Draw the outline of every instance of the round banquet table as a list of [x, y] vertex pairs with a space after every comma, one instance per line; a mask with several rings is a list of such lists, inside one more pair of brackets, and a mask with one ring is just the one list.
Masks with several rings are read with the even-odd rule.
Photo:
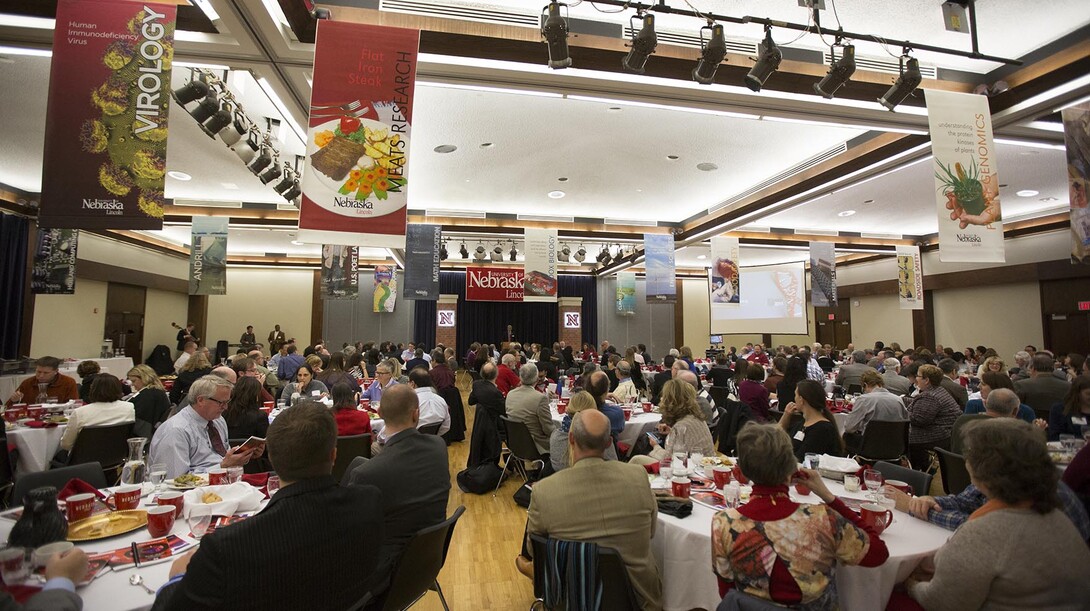
[[[712, 568], [711, 551], [711, 523], [715, 510], [694, 501], [692, 515], [682, 519], [660, 513], [652, 547], [661, 574], [665, 611], [687, 611], [691, 609], [715, 609], [720, 600], [717, 578]], [[847, 611], [864, 611], [884, 608], [895, 585], [909, 576], [922, 558], [933, 555], [947, 540], [954, 533], [894, 509], [894, 523], [880, 535], [890, 551], [888, 560], [880, 567], [837, 566], [836, 583], [841, 608]], [[846, 491], [840, 483], [826, 479], [825, 483], [834, 495], [851, 498], [866, 498], [866, 490], [853, 493]], [[801, 503], [820, 503], [816, 495], [799, 496], [792, 486], [791, 499]]]
[[[618, 436], [618, 441], [632, 447], [641, 434], [654, 430], [656, 426], [661, 420], [661, 414], [653, 412], [649, 413], [643, 413], [641, 408], [637, 408], [640, 409], [639, 413], [634, 412], [630, 420], [626, 421], [623, 432]], [[564, 415], [557, 412], [557, 404], [554, 400], [550, 405], [552, 419], [558, 428], [563, 421]], [[371, 425], [374, 426], [374, 420]]]
[[15, 471], [16, 477], [28, 474], [47, 470], [53, 457], [59, 448], [61, 438], [67, 426], [61, 425], [51, 428], [40, 428], [18, 427], [6, 432], [8, 440], [15, 445], [18, 450], [18, 459]]

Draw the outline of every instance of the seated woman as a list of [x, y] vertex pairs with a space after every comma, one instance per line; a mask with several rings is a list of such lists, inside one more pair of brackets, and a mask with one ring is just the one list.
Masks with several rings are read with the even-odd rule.
[[738, 399], [749, 407], [752, 413], [759, 422], [766, 422], [769, 417], [770, 401], [769, 403], [770, 392], [763, 384], [765, 373], [763, 366], [753, 364], [749, 364], [746, 369], [745, 379], [738, 385]]
[[245, 439], [251, 436], [264, 438], [269, 425], [268, 415], [260, 409], [261, 405], [260, 392], [261, 385], [255, 377], [240, 377], [232, 390], [230, 399], [223, 416], [228, 426], [228, 435], [230, 439]]
[[359, 393], [352, 390], [346, 383], [337, 383], [332, 387], [331, 394], [333, 401], [333, 413], [337, 426], [338, 436], [360, 435], [372, 432], [370, 416], [365, 411], [357, 410]]
[[664, 385], [659, 405], [662, 416], [661, 422], [658, 426], [659, 432], [666, 435], [665, 443], [661, 445], [654, 439], [650, 439], [652, 449], [648, 456], [652, 460], [657, 461], [676, 452], [699, 452], [706, 456], [715, 456], [716, 450], [704, 414], [699, 406], [695, 389], [691, 384], [677, 379], [671, 379]]
[[[966, 404], [964, 413], [968, 415], [985, 412], [985, 402], [990, 392], [999, 389], [1007, 389], [1014, 390], [1014, 385], [1012, 380], [1005, 372], [985, 371], [981, 377], [980, 386], [980, 399], [970, 398]], [[1035, 411], [1023, 402], [1018, 409], [1017, 417], [1031, 423], [1035, 421]]]
[[81, 430], [88, 426], [105, 426], [121, 424], [132, 424], [135, 420], [135, 412], [133, 404], [122, 400], [123, 392], [120, 381], [113, 375], [106, 373], [100, 373], [96, 375], [89, 394], [90, 403], [75, 409], [69, 417], [69, 421], [60, 441], [60, 449], [71, 451]]
[[170, 401], [162, 383], [153, 369], [146, 365], [141, 364], [134, 367], [126, 374], [134, 392], [125, 399], [134, 405], [136, 419], [150, 423], [154, 428], [168, 417], [171, 408]]
[[280, 400], [289, 406], [293, 404], [297, 399], [313, 399], [315, 391], [322, 396], [328, 396], [328, 388], [320, 381], [315, 379], [315, 375], [313, 370], [309, 364], [302, 364], [297, 372], [295, 381], [286, 384], [282, 393]]
[[783, 415], [780, 419], [779, 426], [786, 432], [790, 431], [793, 415], [801, 412], [804, 418], [803, 429], [794, 435], [792, 442], [797, 461], [802, 462], [806, 453], [826, 454], [837, 456], [844, 456], [844, 444], [834, 417], [826, 406], [826, 397], [824, 387], [820, 383], [813, 380], [804, 380], [797, 383], [794, 400], [785, 406]]
[[[578, 391], [571, 397], [561, 424], [554, 429], [550, 437], [550, 459], [554, 471], [559, 471], [570, 466], [570, 452], [569, 435], [572, 419], [576, 413], [589, 409], [597, 409], [594, 399], [587, 391]], [[617, 455], [614, 446], [610, 445], [605, 451], [604, 456], [606, 460], [617, 460]]]
[[744, 426], [737, 436], [738, 462], [741, 471], [754, 483], [750, 501], [743, 506], [718, 512], [712, 522], [713, 571], [721, 578], [721, 592], [734, 587], [748, 595], [795, 608], [830, 609], [837, 607], [834, 579], [837, 564], [871, 567], [882, 565], [888, 557], [888, 550], [876, 532], [863, 524], [861, 518], [828, 490], [816, 470], [803, 470], [800, 476], [824, 504], [798, 504], [791, 501], [788, 488], [797, 468], [789, 436], [777, 425], [761, 425], [751, 422]]
[[199, 378], [211, 373], [212, 369], [206, 350], [197, 350], [186, 362], [181, 368], [169, 394], [171, 403], [177, 405], [186, 395], [191, 384]]
[[1048, 440], [1057, 442], [1061, 434], [1071, 434], [1079, 438], [1083, 437], [1082, 428], [1090, 424], [1090, 376], [1082, 375], [1073, 380], [1063, 402], [1053, 405], [1050, 411], [1048, 426]]
[[328, 389], [339, 383], [344, 383], [350, 387], [354, 392], [359, 392], [360, 388], [354, 377], [345, 371], [345, 355], [341, 352], [333, 352], [330, 357], [329, 363], [327, 368], [317, 375], [318, 378]]
[[81, 378], [79, 390], [79, 398], [85, 403], [90, 403], [89, 394], [92, 383], [96, 374], [100, 373], [101, 368], [98, 362], [91, 360], [86, 360], [79, 363], [76, 370], [77, 375]]
[[953, 397], [940, 385], [943, 377], [942, 370], [935, 365], [926, 364], [918, 367], [915, 378], [916, 385], [920, 392], [908, 405], [910, 425], [909, 440], [909, 457], [913, 468], [925, 472], [930, 466], [929, 451], [935, 446], [949, 451], [953, 424], [964, 413]]
[[347, 358], [345, 365], [346, 371], [354, 380], [359, 387], [364, 380], [369, 377], [364, 363], [365, 353], [355, 352]]
[[[996, 418], [965, 425], [966, 465], [972, 482], [988, 499], [935, 554], [933, 565], [924, 562], [906, 582], [910, 596], [927, 609], [1085, 609], [1090, 597], [1090, 550], [1070, 520], [1058, 509], [1057, 486], [1058, 473], [1037, 430], [1018, 419]], [[1039, 571], [1027, 571], [1026, 567], [1046, 567]]]

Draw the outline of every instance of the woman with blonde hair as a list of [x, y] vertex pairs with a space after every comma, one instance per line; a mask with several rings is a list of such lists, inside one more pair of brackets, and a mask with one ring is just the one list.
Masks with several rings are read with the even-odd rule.
[[154, 370], [148, 366], [143, 364], [135, 366], [127, 372], [127, 377], [134, 392], [124, 399], [134, 405], [136, 419], [151, 423], [154, 427], [167, 418], [171, 409], [170, 400], [161, 381]]
[[[575, 414], [588, 409], [597, 409], [596, 402], [589, 392], [579, 391], [572, 395], [563, 418], [559, 426], [555, 427], [550, 437], [550, 460], [554, 470], [558, 471], [570, 466], [571, 454], [569, 439], [569, 433], [572, 420]], [[611, 444], [604, 454], [605, 460], [617, 460], [617, 455], [614, 447]]]
[[197, 350], [186, 362], [179, 371], [169, 395], [172, 404], [178, 404], [188, 392], [190, 385], [198, 379], [212, 372], [212, 367], [206, 350]]
[[660, 445], [656, 440], [651, 439], [652, 449], [648, 456], [657, 461], [676, 452], [699, 452], [707, 456], [715, 456], [716, 450], [705, 417], [697, 402], [696, 392], [692, 384], [673, 378], [664, 385], [659, 404], [662, 420], [658, 427], [660, 433], [666, 435], [664, 444]]
[[977, 373], [977, 377], [982, 377], [985, 373], [990, 371], [996, 373], [1007, 373], [1004, 361], [999, 356], [996, 355], [992, 356], [986, 357], [978, 369]]

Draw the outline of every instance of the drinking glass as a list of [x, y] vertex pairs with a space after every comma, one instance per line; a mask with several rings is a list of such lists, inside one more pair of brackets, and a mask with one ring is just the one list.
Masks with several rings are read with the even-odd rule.
[[267, 489], [270, 499], [280, 488], [281, 484], [279, 476], [273, 475], [269, 475], [267, 482]]
[[191, 508], [187, 521], [193, 536], [197, 539], [201, 539], [207, 532], [212, 520], [212, 507], [208, 505], [197, 505]]
[[882, 484], [882, 476], [880, 472], [874, 469], [868, 469], [864, 471], [864, 481], [867, 488], [870, 492], [872, 498], [877, 502], [877, 491]]
[[19, 547], [11, 547], [0, 550], [0, 575], [7, 586], [12, 586], [20, 584], [27, 578], [29, 572], [26, 560], [26, 549]]
[[669, 456], [665, 456], [660, 461], [660, 468], [659, 473], [662, 478], [668, 481], [672, 478], [673, 473], [672, 464], [672, 458]]
[[167, 472], [167, 465], [164, 463], [157, 463], [152, 464], [148, 472], [148, 481], [154, 485], [154, 492], [157, 494], [161, 492], [164, 484]]
[[1074, 451], [1075, 439], [1076, 439], [1075, 435], [1067, 434], [1062, 434], [1059, 436], [1059, 440], [1065, 452], [1070, 453]]
[[690, 471], [695, 474], [697, 468], [703, 469], [703, 454], [699, 452], [692, 452], [689, 457]]
[[815, 453], [806, 453], [804, 456], [804, 465], [808, 468], [817, 470], [819, 467], [820, 459], [820, 455]]
[[235, 467], [231, 467], [227, 468], [228, 483], [231, 484], [241, 481], [244, 472], [244, 468], [240, 466]]

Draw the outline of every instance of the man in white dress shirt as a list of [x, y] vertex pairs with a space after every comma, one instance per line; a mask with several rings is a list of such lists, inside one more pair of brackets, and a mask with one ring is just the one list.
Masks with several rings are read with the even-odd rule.
[[418, 429], [441, 422], [437, 435], [444, 435], [450, 428], [450, 421], [449, 408], [445, 400], [435, 392], [429, 372], [423, 368], [416, 368], [409, 372], [409, 385], [415, 390], [419, 403], [419, 420], [417, 425]]

